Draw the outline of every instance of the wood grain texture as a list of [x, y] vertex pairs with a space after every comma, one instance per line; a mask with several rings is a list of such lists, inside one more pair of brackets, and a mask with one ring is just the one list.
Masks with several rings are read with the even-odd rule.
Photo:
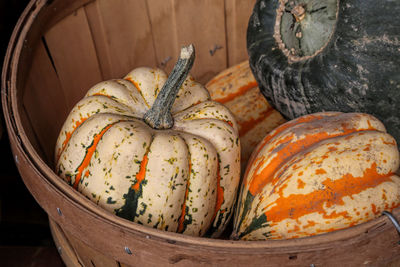
[[105, 0], [99, 0], [86, 7], [87, 16], [94, 40], [104, 79], [115, 78], [120, 78], [124, 76], [135, 67], [144, 66], [152, 67], [157, 65], [154, 52], [153, 41], [147, 9], [145, 0], [130, 1], [120, 0], [115, 0], [111, 1]]
[[67, 100], [67, 104], [69, 109], [84, 96], [88, 88], [102, 80], [101, 74], [94, 44], [91, 36], [91, 32], [83, 8], [80, 8], [73, 13], [62, 20], [49, 30], [45, 35], [45, 39], [63, 90]]
[[180, 1], [174, 0], [174, 12], [176, 19], [177, 41], [179, 47], [186, 44], [193, 43], [196, 50], [196, 59], [193, 68], [191, 72], [196, 79], [203, 84], [214, 76], [219, 72], [227, 67], [226, 54], [227, 52], [225, 30], [224, 1], [206, 0], [201, 1], [195, 0], [190, 0]]
[[76, 251], [70, 242], [66, 237], [64, 232], [55, 222], [50, 219], [49, 221], [49, 225], [53, 239], [60, 255], [63, 261], [67, 267], [77, 267], [81, 265], [81, 263], [76, 253]]
[[154, 40], [154, 46], [157, 62], [157, 67], [158, 67], [169, 73], [171, 72], [173, 67], [179, 56], [180, 46], [187, 45], [178, 43], [176, 14], [174, 7], [174, 0], [147, 0], [148, 11], [151, 24], [151, 29]]
[[227, 37], [228, 61], [228, 65], [232, 66], [239, 63], [248, 58], [247, 54], [246, 41], [247, 25], [254, 6], [256, 0], [225, 0], [226, 10], [226, 33]]
[[[66, 97], [57, 75], [50, 59], [47, 53], [43, 43], [39, 43], [35, 54], [33, 58], [32, 64], [24, 92], [23, 103], [30, 121], [33, 122], [33, 126], [35, 133], [41, 144], [47, 144], [43, 148], [49, 162], [52, 163], [52, 160], [54, 152], [53, 146], [63, 123], [68, 113]], [[46, 72], [46, 76], [42, 74]], [[45, 120], [41, 118], [46, 118]]]
[[48, 159], [44, 149], [41, 144], [41, 142], [35, 132], [35, 129], [33, 125], [33, 122], [29, 117], [25, 107], [21, 105], [19, 108], [19, 112], [21, 123], [24, 125], [25, 129], [25, 133], [26, 135], [29, 139], [32, 145], [35, 149], [39, 156], [46, 160], [51, 160], [49, 159]]

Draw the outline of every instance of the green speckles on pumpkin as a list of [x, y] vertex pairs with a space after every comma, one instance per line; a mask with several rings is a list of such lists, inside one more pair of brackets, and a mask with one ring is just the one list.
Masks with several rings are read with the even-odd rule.
[[222, 168], [226, 170], [226, 171], [225, 175], [229, 174], [230, 170], [230, 165], [229, 164], [225, 166]]
[[166, 160], [165, 161], [172, 165], [176, 162], [177, 162], [178, 159], [176, 157], [172, 157]]
[[229, 137], [229, 141], [230, 140], [232, 144], [231, 147], [233, 147], [235, 143], [234, 139], [231, 137]]
[[[241, 224], [251, 208], [251, 205], [254, 200], [255, 197], [249, 192], [247, 192], [246, 198], [243, 204], [241, 218], [240, 216], [239, 222], [237, 228], [238, 229], [240, 228]], [[241, 205], [241, 204], [242, 203], [238, 204]]]
[[140, 184], [139, 189], [137, 193], [133, 188], [130, 187], [127, 193], [123, 195], [123, 199], [125, 200], [125, 203], [121, 208], [114, 210], [115, 214], [120, 217], [127, 219], [131, 221], [134, 221], [134, 219], [137, 215], [136, 214], [138, 204], [138, 200], [142, 195], [142, 187]]
[[139, 214], [142, 215], [144, 214], [147, 208], [147, 204], [142, 202], [141, 204], [140, 202], [141, 209], [139, 210]]
[[[269, 226], [266, 215], [263, 213], [258, 217], [254, 217], [250, 224], [246, 229], [246, 230], [242, 232], [239, 234], [239, 238], [241, 238], [250, 233], [261, 228], [264, 228]], [[263, 235], [267, 237], [271, 236], [270, 235], [270, 233], [268, 232], [264, 232]]]
[[[189, 207], [187, 206], [186, 205], [185, 209], [183, 221], [183, 226], [180, 232], [179, 230], [178, 232], [182, 233], [186, 230], [187, 226], [192, 224], [193, 222], [193, 218], [189, 211]], [[179, 218], [178, 221], [180, 220]]]
[[114, 204], [117, 202], [113, 200], [112, 201], [112, 197], [108, 197], [106, 203], [109, 204]]

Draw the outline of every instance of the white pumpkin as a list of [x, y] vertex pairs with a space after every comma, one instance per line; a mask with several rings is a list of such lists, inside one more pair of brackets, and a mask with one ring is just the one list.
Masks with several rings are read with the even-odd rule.
[[169, 78], [161, 69], [141, 68], [135, 69], [124, 78], [101, 82], [90, 89], [84, 98], [75, 105], [62, 127], [56, 146], [55, 158], [57, 174], [88, 198], [104, 208], [126, 219], [155, 228], [196, 236], [218, 236], [223, 230], [231, 216], [237, 192], [240, 172], [240, 146], [236, 122], [229, 110], [219, 103], [211, 101], [207, 90], [193, 79], [188, 73], [194, 61], [194, 52], [193, 45], [182, 49], [180, 58]]

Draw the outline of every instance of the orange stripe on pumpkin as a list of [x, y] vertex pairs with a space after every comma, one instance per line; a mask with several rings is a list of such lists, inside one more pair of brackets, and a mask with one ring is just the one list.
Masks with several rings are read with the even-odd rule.
[[132, 83], [141, 94], [141, 89], [139, 85], [136, 81], [129, 77], [127, 77], [124, 79]]
[[73, 186], [76, 190], [78, 186], [82, 176], [82, 174], [85, 169], [89, 164], [98, 144], [105, 132], [109, 130], [115, 123], [108, 125], [104, 128], [103, 128], [101, 132], [95, 135], [93, 139], [93, 143], [91, 145], [87, 150], [86, 154], [81, 164], [78, 168], [78, 173], [75, 178], [75, 181]]
[[[218, 170], [217, 175], [217, 198], [215, 212], [211, 221], [214, 221], [217, 214], [220, 209], [224, 201], [224, 191], [221, 185], [220, 163], [218, 161], [217, 170]], [[221, 214], [222, 214], [226, 211], [222, 210], [221, 209]]]
[[228, 95], [221, 98], [213, 99], [216, 101], [223, 104], [228, 102], [234, 99], [239, 96], [243, 95], [248, 91], [253, 88], [258, 86], [257, 82], [253, 81], [254, 82], [249, 82], [249, 83], [237, 89], [237, 91], [229, 94]]
[[[323, 215], [324, 218], [331, 219], [342, 217], [350, 218], [348, 212], [342, 212], [338, 213], [334, 212], [328, 214], [324, 207], [330, 208], [334, 205], [344, 205], [343, 198], [358, 194], [370, 188], [374, 188], [383, 183], [391, 180], [391, 174], [379, 174], [377, 170], [377, 164], [373, 163], [370, 168], [368, 168], [364, 171], [363, 176], [355, 177], [353, 175], [349, 174], [344, 175], [341, 179], [333, 180], [328, 178], [321, 183], [325, 186], [325, 190], [316, 190], [306, 194], [292, 194], [286, 197], [283, 196], [286, 185], [279, 189], [278, 193], [280, 197], [275, 201], [267, 206], [264, 210], [270, 224], [274, 225], [286, 219], [292, 219], [296, 220], [305, 215], [317, 212]], [[333, 193], [335, 197], [331, 197]]]
[[83, 122], [87, 120], [87, 118], [82, 118], [78, 121], [76, 121], [74, 126], [73, 127], [72, 131], [68, 132], [65, 133], [65, 139], [62, 144], [62, 147], [58, 150], [57, 155], [57, 163], [61, 155], [71, 138], [73, 133]]
[[267, 109], [259, 114], [258, 118], [245, 121], [241, 122], [238, 122], [239, 126], [239, 136], [243, 136], [261, 122], [267, 118], [270, 114], [274, 112], [274, 109], [271, 107]]
[[136, 175], [136, 181], [134, 185], [132, 185], [132, 189], [133, 189], [136, 191], [138, 191], [140, 187], [141, 182], [145, 179], [146, 169], [148, 162], [148, 155], [149, 149], [145, 154], [140, 164], [139, 172]]
[[144, 101], [147, 107], [151, 107], [150, 106], [147, 101], [145, 97], [144, 96], [139, 84], [136, 81], [129, 77], [128, 77], [124, 78], [124, 79], [132, 83], [136, 88], [142, 97], [142, 98]]
[[[254, 161], [259, 153], [266, 144], [273, 138], [287, 129], [294, 126], [302, 123], [311, 122], [313, 121], [322, 119], [326, 117], [327, 116], [321, 115], [317, 115], [314, 114], [310, 115], [306, 115], [297, 119], [292, 120], [280, 125], [268, 134], [260, 143], [252, 154], [248, 162], [247, 166], [252, 166], [254, 163]], [[243, 183], [246, 184], [248, 173], [250, 169], [251, 168], [247, 168], [244, 176], [244, 180]]]
[[249, 186], [249, 192], [253, 195], [260, 193], [263, 188], [267, 183], [272, 182], [272, 178], [274, 177], [276, 172], [288, 159], [296, 154], [301, 151], [322, 140], [327, 139], [334, 136], [327, 133], [323, 132], [321, 133], [311, 134], [307, 135], [302, 139], [295, 142], [289, 143], [293, 138], [293, 135], [290, 135], [285, 138], [281, 140], [280, 144], [288, 143], [287, 145], [282, 147], [279, 151], [276, 151], [276, 156], [268, 165], [263, 167], [264, 161], [260, 161], [256, 167], [254, 172], [255, 174]]

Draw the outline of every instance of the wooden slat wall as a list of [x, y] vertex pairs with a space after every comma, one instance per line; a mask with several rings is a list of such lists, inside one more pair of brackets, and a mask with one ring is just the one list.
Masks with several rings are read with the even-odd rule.
[[55, 143], [62, 125], [69, 111], [64, 93], [56, 73], [49, 58], [44, 45], [40, 42], [33, 58], [31, 70], [29, 74], [23, 98], [23, 105], [27, 111], [27, 115], [33, 127], [46, 156], [48, 162], [52, 162]]
[[229, 67], [240, 63], [248, 58], [246, 46], [246, 35], [248, 22], [254, 6], [256, 1], [257, 0], [225, 0], [226, 4], [226, 18], [227, 44], [229, 53], [228, 54], [228, 61]]
[[[176, 21], [178, 44], [183, 44], [194, 43], [196, 50], [196, 60], [192, 72], [193, 76], [199, 81], [203, 83], [209, 80], [219, 72], [227, 67], [226, 53], [225, 17], [224, 19], [224, 1], [206, 0], [199, 1], [197, 0], [184, 0], [186, 1], [175, 0], [174, 5]], [[211, 55], [210, 51], [216, 46], [221, 47]]]
[[86, 9], [93, 35], [94, 40], [98, 49], [98, 54], [105, 79], [122, 77], [135, 67], [142, 66], [155, 66], [156, 64], [150, 22], [147, 14], [146, 1], [142, 0], [129, 1], [125, 0], [99, 0], [91, 4], [89, 4]]
[[81, 99], [89, 88], [102, 80], [100, 69], [93, 40], [84, 9], [82, 7], [58, 23], [45, 34], [45, 39], [52, 58], [66, 98], [69, 110]]
[[170, 73], [178, 57], [180, 50], [177, 34], [176, 16], [174, 6], [174, 0], [166, 0], [162, 1], [158, 0], [147, 0], [147, 8], [152, 28], [151, 28], [154, 41], [154, 46], [157, 62], [157, 67], [163, 69], [166, 73]]
[[22, 104], [19, 108], [19, 113], [22, 125], [24, 125], [24, 130], [27, 136], [35, 150], [41, 158], [48, 162], [49, 162], [47, 158], [48, 157], [45, 153], [43, 147], [42, 149], [41, 143], [38, 138], [38, 136], [33, 125], [34, 121], [28, 116], [27, 108], [23, 105]]

